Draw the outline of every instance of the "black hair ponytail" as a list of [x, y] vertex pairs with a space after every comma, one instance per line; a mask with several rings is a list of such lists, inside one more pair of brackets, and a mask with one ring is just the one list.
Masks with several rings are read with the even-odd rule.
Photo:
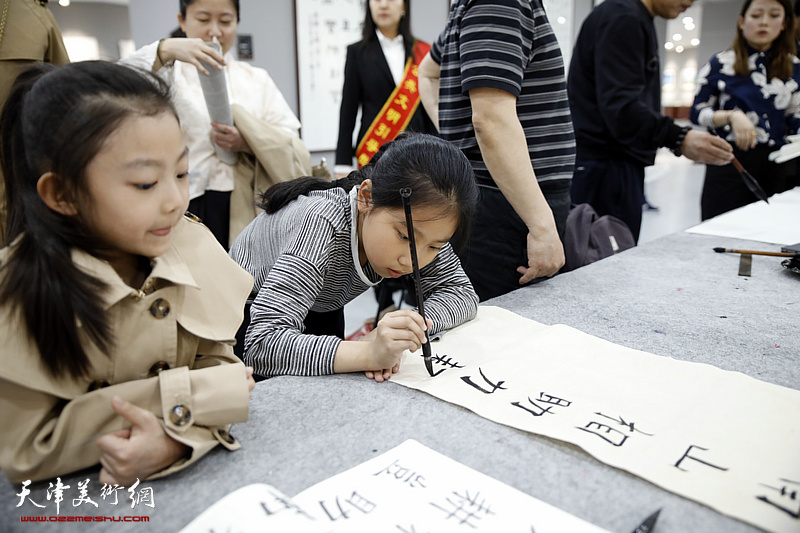
[[77, 217], [63, 215], [50, 209], [39, 196], [36, 188], [39, 179], [46, 171], [58, 175], [62, 194], [74, 201], [85, 186], [85, 169], [101, 148], [106, 138], [123, 120], [132, 115], [153, 115], [173, 111], [167, 86], [154, 76], [112, 63], [99, 61], [75, 63], [61, 67], [41, 65], [26, 71], [15, 82], [0, 119], [0, 155], [8, 196], [9, 212], [7, 236], [11, 251], [0, 268], [0, 301], [8, 302], [37, 347], [43, 367], [54, 377], [69, 376], [75, 379], [88, 374], [90, 364], [85, 347], [90, 342], [105, 354], [113, 342], [101, 295], [107, 285], [82, 270], [72, 260], [73, 248], [96, 254], [98, 248]]
[[339, 187], [349, 191], [355, 186], [361, 183], [360, 171], [353, 171], [346, 177], [332, 181], [328, 181], [320, 178], [310, 177], [302, 177], [292, 180], [275, 184], [270, 187], [260, 195], [260, 201], [257, 205], [268, 214], [273, 214], [300, 196], [316, 190], [327, 190]]
[[466, 243], [478, 196], [478, 191], [471, 165], [465, 155], [453, 144], [431, 135], [416, 133], [402, 133], [394, 140], [383, 144], [367, 165], [343, 178], [333, 182], [307, 177], [275, 184], [262, 194], [259, 206], [269, 214], [276, 212], [299, 196], [314, 190], [324, 190], [340, 187], [348, 191], [368, 178], [372, 183], [372, 208], [403, 209], [403, 201], [399, 191], [404, 188], [412, 188], [415, 207], [433, 206], [439, 208], [442, 216], [455, 215], [458, 221], [456, 231], [451, 241], [456, 251]]

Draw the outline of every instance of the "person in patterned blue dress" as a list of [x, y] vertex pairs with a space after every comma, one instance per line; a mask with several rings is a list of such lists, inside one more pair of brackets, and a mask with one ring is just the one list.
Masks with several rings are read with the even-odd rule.
[[[791, 0], [745, 0], [737, 22], [737, 34], [732, 47], [715, 55], [698, 73], [698, 87], [691, 113], [691, 119], [694, 123], [716, 130], [718, 134], [733, 143], [735, 156], [756, 179], [769, 196], [784, 190], [792, 167], [768, 161], [769, 154], [787, 142], [786, 136], [797, 133], [800, 128], [800, 61], [795, 55], [795, 44], [793, 35], [794, 15]], [[718, 167], [708, 165], [701, 200], [701, 217], [705, 220], [758, 200], [747, 188], [733, 165]]]

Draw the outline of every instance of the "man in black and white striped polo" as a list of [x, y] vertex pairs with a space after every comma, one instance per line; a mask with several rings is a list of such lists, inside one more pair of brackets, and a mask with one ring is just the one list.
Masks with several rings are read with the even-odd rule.
[[420, 94], [428, 115], [436, 122], [442, 137], [457, 144], [472, 163], [481, 192], [470, 241], [459, 257], [481, 301], [506, 293], [536, 278], [554, 275], [564, 263], [563, 232], [570, 205], [569, 191], [575, 156], [575, 142], [567, 96], [564, 66], [561, 52], [540, 0], [458, 0], [451, 9], [447, 25], [420, 66]]

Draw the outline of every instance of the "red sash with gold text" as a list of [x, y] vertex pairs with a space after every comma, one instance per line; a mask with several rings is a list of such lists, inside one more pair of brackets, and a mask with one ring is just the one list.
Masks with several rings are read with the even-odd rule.
[[430, 49], [430, 45], [424, 42], [416, 41], [414, 46], [413, 55], [406, 63], [403, 78], [393, 91], [359, 143], [356, 152], [357, 160], [359, 169], [366, 165], [383, 144], [392, 140], [407, 127], [420, 102], [418, 87], [418, 65]]

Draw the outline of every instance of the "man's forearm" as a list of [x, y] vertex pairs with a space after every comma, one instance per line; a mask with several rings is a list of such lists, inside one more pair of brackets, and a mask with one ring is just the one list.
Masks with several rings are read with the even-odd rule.
[[482, 157], [493, 179], [516, 212], [534, 235], [555, 230], [555, 223], [552, 212], [543, 195], [539, 186], [531, 163], [524, 131], [516, 113], [516, 98], [503, 91], [492, 89], [477, 89], [470, 92], [473, 110], [473, 123]]
[[438, 111], [439, 95], [439, 75], [440, 69], [438, 64], [428, 54], [423, 59], [419, 67], [418, 74], [418, 84], [421, 102], [425, 110], [438, 132], [439, 129]]

